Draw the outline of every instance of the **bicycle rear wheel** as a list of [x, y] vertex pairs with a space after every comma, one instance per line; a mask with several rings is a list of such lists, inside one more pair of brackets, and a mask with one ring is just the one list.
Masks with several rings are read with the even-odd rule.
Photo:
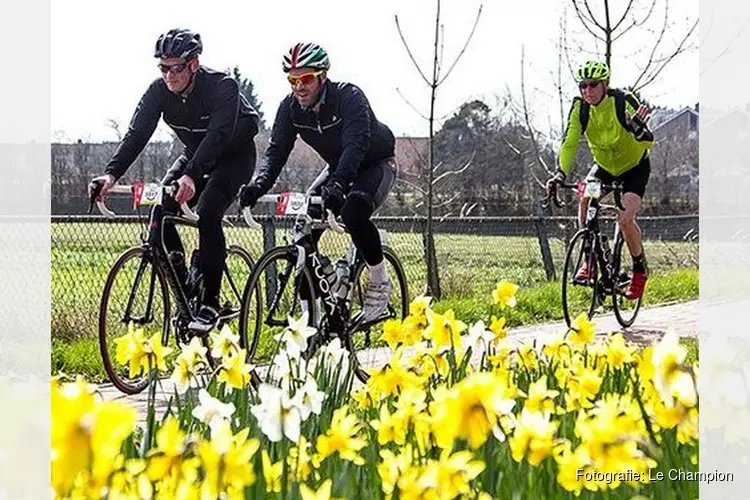
[[[253, 271], [254, 263], [252, 258], [248, 251], [238, 245], [230, 245], [227, 249], [227, 256], [224, 268], [224, 275], [222, 281], [220, 297], [221, 307], [221, 320], [218, 326], [219, 330], [226, 324], [233, 332], [237, 333], [239, 329], [239, 320], [241, 311], [244, 288]], [[240, 343], [242, 348], [247, 347], [247, 339], [240, 335]]]
[[[247, 339], [247, 362], [256, 366], [253, 376], [253, 384], [265, 379], [272, 359], [278, 350], [278, 341], [273, 338], [289, 325], [288, 318], [298, 319], [303, 315], [303, 306], [309, 311], [308, 325], [316, 326], [318, 322], [318, 312], [316, 307], [313, 280], [309, 270], [303, 263], [299, 278], [294, 278], [299, 253], [295, 247], [277, 247], [268, 251], [260, 258], [244, 288], [240, 316], [240, 336]], [[300, 297], [311, 298], [303, 304]]]
[[130, 378], [128, 366], [119, 365], [116, 359], [117, 345], [114, 340], [128, 333], [128, 323], [133, 322], [135, 326], [144, 328], [144, 335], [147, 339], [156, 332], [161, 332], [161, 343], [167, 346], [169, 338], [169, 293], [166, 278], [162, 269], [154, 265], [153, 257], [142, 247], [133, 247], [121, 254], [112, 267], [107, 278], [102, 295], [100, 306], [98, 331], [100, 352], [107, 375], [116, 388], [125, 394], [135, 394], [144, 390], [149, 384], [149, 373]]
[[[572, 238], [567, 248], [562, 278], [562, 294], [563, 312], [566, 323], [570, 327], [577, 316], [583, 313], [587, 314], [587, 319], [591, 319], [595, 309], [597, 301], [599, 281], [599, 270], [593, 237], [593, 233], [587, 229], [581, 229]], [[586, 280], [576, 280], [576, 274], [586, 261], [590, 272], [590, 278]]]
[[625, 295], [630, 285], [631, 277], [628, 272], [622, 270], [622, 262], [627, 259], [630, 254], [624, 239], [620, 233], [614, 247], [614, 258], [615, 258], [613, 275], [614, 287], [614, 291], [612, 295], [612, 300], [615, 316], [619, 324], [624, 328], [632, 326], [637, 316], [641, 306], [643, 295], [635, 300], [628, 300]]
[[[383, 251], [387, 272], [392, 285], [387, 312], [384, 317], [364, 328], [353, 331], [346, 337], [346, 347], [349, 351], [354, 364], [355, 375], [364, 383], [369, 379], [369, 371], [382, 369], [390, 360], [394, 351], [380, 338], [383, 332], [383, 325], [389, 319], [397, 319], [402, 321], [408, 316], [409, 306], [409, 297], [406, 276], [402, 265], [395, 251], [390, 248], [384, 246]], [[369, 281], [369, 270], [363, 261], [356, 269], [352, 302], [351, 317], [355, 317], [361, 312], [366, 285]]]

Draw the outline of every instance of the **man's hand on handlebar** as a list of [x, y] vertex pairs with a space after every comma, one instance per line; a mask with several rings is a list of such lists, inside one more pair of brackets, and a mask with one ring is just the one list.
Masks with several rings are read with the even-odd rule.
[[87, 187], [88, 194], [90, 202], [88, 212], [90, 214], [93, 208], [95, 202], [103, 202], [106, 195], [117, 180], [110, 174], [104, 174], [91, 180]]
[[261, 189], [258, 185], [254, 183], [249, 184], [241, 186], [238, 193], [239, 202], [240, 208], [248, 207], [253, 208], [257, 201], [263, 194]]
[[331, 210], [335, 215], [339, 214], [344, 203], [345, 202], [343, 190], [338, 182], [333, 181], [326, 184], [321, 187], [321, 195], [323, 199], [325, 209]]
[[558, 169], [555, 174], [546, 182], [546, 187], [548, 194], [552, 195], [555, 191], [559, 184], [562, 184], [565, 180], [566, 176], [565, 173]]
[[94, 198], [96, 199], [91, 201], [102, 201], [111, 187], [115, 184], [116, 180], [111, 174], [106, 174], [93, 178], [88, 185], [88, 192], [89, 198]]
[[189, 201], [195, 194], [196, 190], [194, 182], [191, 177], [185, 174], [183, 175], [175, 182], [177, 189], [176, 193], [174, 194], [174, 198], [177, 203], [181, 205]]

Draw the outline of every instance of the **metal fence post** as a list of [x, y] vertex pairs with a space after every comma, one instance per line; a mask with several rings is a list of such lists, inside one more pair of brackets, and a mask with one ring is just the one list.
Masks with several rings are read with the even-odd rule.
[[549, 245], [549, 241], [547, 231], [544, 222], [544, 215], [540, 204], [535, 202], [535, 225], [541, 253], [546, 275], [549, 281], [554, 281], [556, 278], [553, 259]]
[[[275, 230], [276, 230], [273, 212], [270, 212], [264, 219], [262, 222], [263, 238], [263, 252], [265, 253], [276, 246]], [[267, 307], [271, 307], [277, 290], [276, 273], [274, 269], [271, 269], [271, 272], [266, 272], [266, 293]]]

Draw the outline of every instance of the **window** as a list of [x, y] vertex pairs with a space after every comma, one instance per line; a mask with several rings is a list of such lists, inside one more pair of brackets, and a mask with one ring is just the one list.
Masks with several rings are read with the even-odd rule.
[[694, 131], [697, 129], [698, 119], [697, 115], [693, 114], [694, 113], [689, 113], [689, 130]]

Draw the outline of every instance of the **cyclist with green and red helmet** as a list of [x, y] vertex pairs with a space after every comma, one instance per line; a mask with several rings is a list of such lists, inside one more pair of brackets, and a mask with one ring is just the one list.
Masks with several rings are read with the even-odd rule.
[[[315, 194], [321, 195], [326, 208], [341, 217], [355, 245], [369, 267], [370, 277], [363, 302], [363, 317], [365, 321], [376, 319], [386, 308], [392, 286], [386, 271], [379, 233], [370, 216], [381, 206], [396, 181], [397, 169], [395, 154], [395, 137], [386, 125], [378, 121], [362, 89], [350, 83], [332, 82], [327, 76], [330, 65], [329, 55], [324, 48], [314, 43], [296, 43], [283, 57], [283, 69], [291, 86], [291, 92], [280, 102], [273, 126], [270, 140], [255, 178], [240, 190], [240, 205], [252, 207], [260, 197], [272, 188], [288, 159], [298, 136], [316, 151], [329, 166], [330, 172], [328, 178]], [[315, 230], [313, 236], [316, 242], [320, 240], [323, 230]]]
[[[552, 188], [554, 183], [562, 182], [571, 172], [581, 137], [585, 135], [594, 160], [594, 165], [588, 175], [610, 185], [615, 179], [623, 182], [622, 204], [626, 210], [618, 212], [618, 222], [633, 260], [632, 277], [626, 298], [634, 300], [642, 296], [648, 275], [643, 249], [641, 231], [636, 221], [636, 216], [640, 207], [650, 175], [650, 150], [654, 142], [654, 137], [648, 127], [649, 111], [630, 91], [609, 88], [610, 70], [606, 63], [598, 61], [587, 61], [576, 71], [575, 78], [582, 96], [574, 98], [568, 117], [568, 122], [559, 154], [557, 173], [547, 182], [548, 189]], [[588, 207], [588, 199], [581, 198], [579, 209], [579, 224], [583, 228]], [[585, 263], [575, 278], [584, 280], [590, 277], [592, 271]]]

